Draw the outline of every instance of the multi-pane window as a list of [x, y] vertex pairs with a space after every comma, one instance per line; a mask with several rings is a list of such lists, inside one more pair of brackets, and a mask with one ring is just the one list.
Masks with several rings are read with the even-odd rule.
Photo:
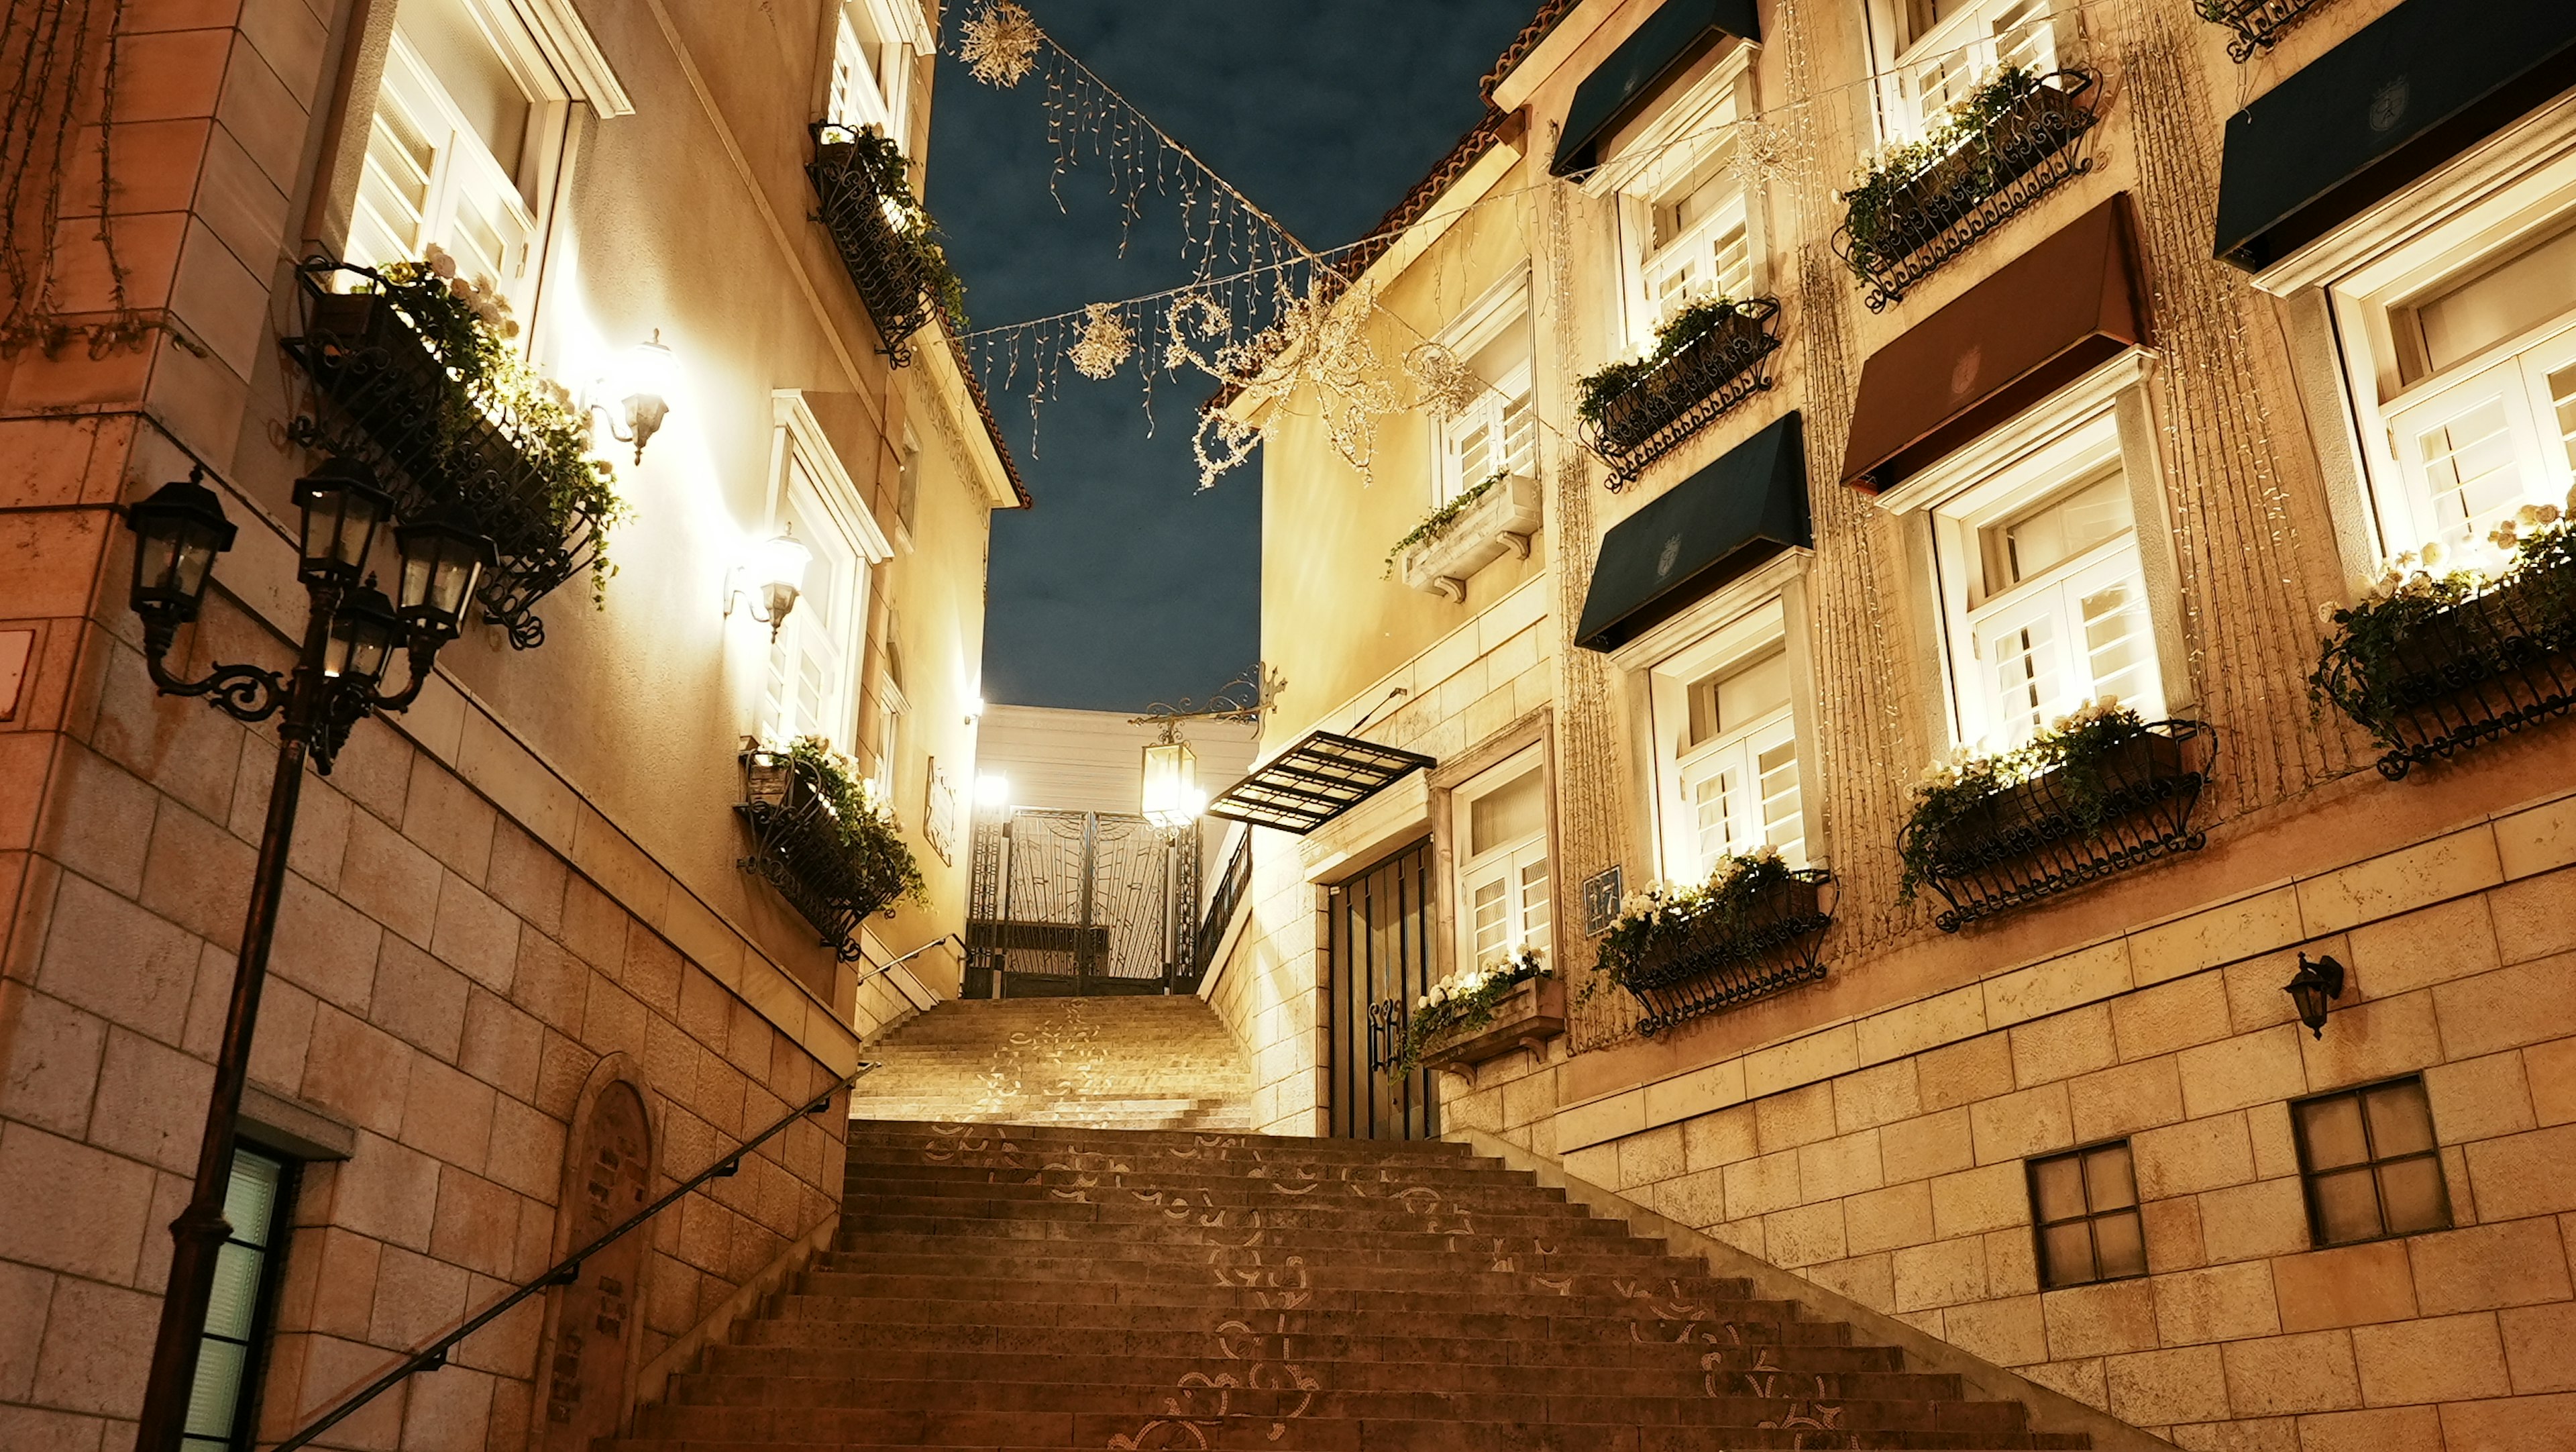
[[1741, 299], [1753, 293], [1753, 257], [1746, 194], [1723, 149], [1716, 159], [1650, 207], [1650, 236], [1642, 264], [1645, 289], [1655, 324], [1663, 324], [1690, 302], [1722, 297]]
[[2392, 551], [2437, 539], [2454, 550], [2480, 543], [2495, 526], [2527, 504], [2560, 504], [2576, 476], [2576, 231], [2566, 231], [2469, 277], [2444, 279], [2416, 301], [2387, 313], [2399, 390], [2384, 406], [2392, 448], [2403, 476], [2413, 528], [2393, 531]]
[[293, 1164], [244, 1144], [235, 1150], [223, 1211], [232, 1229], [219, 1252], [182, 1439], [186, 1452], [246, 1452], [253, 1444], [257, 1394], [273, 1291], [282, 1259], [294, 1179]]
[[867, 571], [862, 557], [825, 503], [815, 470], [798, 445], [791, 442], [786, 451], [786, 487], [781, 507], [781, 525], [811, 552], [801, 595], [772, 642], [762, 705], [763, 731], [780, 740], [814, 734], [848, 750], [854, 712], [851, 678], [865, 620]]
[[1768, 844], [1794, 866], [1805, 865], [1805, 840], [1788, 659], [1785, 647], [1776, 647], [1693, 680], [1687, 687], [1687, 745], [1676, 763], [1699, 875], [1711, 871], [1719, 859]]
[[2019, 66], [2044, 74], [2057, 68], [2073, 6], [2048, 0], [1891, 0], [1888, 17], [1895, 30], [1893, 64], [1881, 81], [1882, 110], [1888, 141], [1903, 141], [1918, 138], [1950, 107], [1966, 97], [1998, 66]]
[[1977, 530], [1982, 599], [1968, 614], [1976, 660], [1971, 685], [1984, 699], [1988, 737], [1997, 746], [2016, 744], [2083, 701], [2115, 696], [2150, 716], [2160, 714], [2161, 685], [2127, 483], [2116, 463], [2051, 493], [2025, 510]]
[[2148, 1270], [2129, 1144], [2124, 1140], [2026, 1162], [2043, 1287], [2050, 1289], [2144, 1275]]
[[2417, 1076], [2293, 1103], [2292, 1117], [2314, 1243], [2322, 1247], [2441, 1229], [2450, 1225], [2449, 1203], [2424, 1086]]
[[1544, 770], [1532, 753], [1493, 771], [1457, 795], [1466, 851], [1461, 855], [1460, 886], [1469, 961], [1482, 968], [1500, 964], [1516, 946], [1546, 952], [1550, 946], [1551, 910], [1547, 787]]
[[369, 266], [416, 258], [432, 243], [455, 255], [464, 274], [486, 278], [514, 300], [526, 297], [538, 224], [519, 183], [537, 114], [528, 92], [460, 0], [406, 0], [392, 35], [368, 137], [346, 251], [349, 260]]
[[902, 146], [905, 142], [904, 116], [908, 106], [909, 52], [867, 0], [851, 0], [840, 7], [825, 120], [853, 128], [875, 126]]
[[1532, 401], [1532, 341], [1525, 301], [1515, 301], [1498, 325], [1482, 329], [1466, 359], [1476, 378], [1486, 385], [1462, 408], [1441, 423], [1439, 497], [1443, 503], [1499, 474], [1530, 474], [1535, 467], [1536, 419]]

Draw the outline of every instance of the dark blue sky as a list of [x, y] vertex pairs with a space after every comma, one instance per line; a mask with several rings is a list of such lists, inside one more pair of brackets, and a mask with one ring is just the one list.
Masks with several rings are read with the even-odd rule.
[[[1250, 664], [1258, 651], [1259, 460], [1200, 493], [1189, 444], [1193, 409], [1209, 390], [1204, 375], [1157, 376], [1151, 438], [1134, 368], [1105, 383], [1066, 373], [1031, 446], [1027, 401], [994, 386], [994, 405], [1039, 507], [994, 515], [984, 694], [991, 702], [1123, 710], [1212, 691]], [[1349, 242], [1373, 225], [1482, 114], [1476, 83], [1536, 8], [1536, 0], [1023, 0], [1043, 28], [1313, 248]], [[1051, 159], [1038, 77], [1006, 92], [983, 85], [943, 54], [935, 90], [929, 194], [979, 329], [1155, 291], [1186, 281], [1170, 201], [1147, 196], [1148, 213], [1120, 258], [1118, 219], [1102, 168], [1072, 171], [1049, 193]], [[951, 0], [945, 43], [981, 0]]]

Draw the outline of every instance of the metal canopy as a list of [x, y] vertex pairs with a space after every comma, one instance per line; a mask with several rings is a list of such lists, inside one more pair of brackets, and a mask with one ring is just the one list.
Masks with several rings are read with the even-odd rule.
[[1787, 549], [1809, 547], [1812, 542], [1800, 412], [1791, 411], [1617, 524], [1604, 535], [1576, 634], [1576, 645], [1598, 651], [1613, 650]]
[[1205, 814], [1304, 835], [1348, 811], [1413, 770], [1437, 764], [1432, 757], [1320, 730], [1309, 733], [1211, 801]]
[[1635, 115], [1690, 64], [1729, 36], [1759, 42], [1760, 32], [1754, 0], [1667, 0], [1578, 85], [1550, 171], [1562, 177], [1598, 164], [1600, 145], [1620, 124]]

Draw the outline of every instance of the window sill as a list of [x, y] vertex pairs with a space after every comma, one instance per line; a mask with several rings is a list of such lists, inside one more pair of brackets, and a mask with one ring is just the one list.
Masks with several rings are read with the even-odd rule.
[[1410, 548], [1401, 559], [1401, 574], [1407, 586], [1464, 604], [1467, 580], [1509, 552], [1524, 560], [1532, 555], [1532, 536], [1541, 528], [1543, 514], [1537, 480], [1529, 474], [1512, 474], [1466, 510], [1441, 533]]

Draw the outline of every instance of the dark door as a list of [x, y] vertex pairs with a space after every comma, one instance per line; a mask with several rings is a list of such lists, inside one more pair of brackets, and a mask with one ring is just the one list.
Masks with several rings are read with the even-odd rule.
[[1328, 956], [1333, 1020], [1330, 1109], [1335, 1136], [1388, 1139], [1433, 1138], [1440, 1132], [1430, 1070], [1400, 1076], [1395, 1069], [1405, 1019], [1431, 982], [1436, 909], [1430, 845], [1427, 840], [1400, 851], [1330, 891]]

